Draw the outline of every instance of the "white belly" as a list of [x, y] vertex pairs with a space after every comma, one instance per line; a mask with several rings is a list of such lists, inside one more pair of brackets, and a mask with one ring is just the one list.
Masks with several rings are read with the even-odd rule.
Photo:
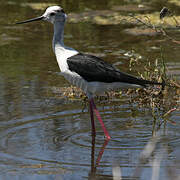
[[76, 73], [74, 72], [69, 71], [71, 70], [67, 70], [63, 72], [60, 73], [64, 76], [64, 78], [70, 82], [72, 84], [77, 87], [81, 89], [87, 94], [88, 94], [88, 82], [85, 80], [80, 76]]
[[85, 80], [80, 76], [76, 73], [68, 70], [66, 71], [61, 73], [70, 83], [83, 90], [85, 94], [89, 97], [93, 97], [92, 96], [101, 94], [107, 91], [121, 89], [134, 88], [138, 88], [142, 87], [142, 86], [135, 84], [131, 84], [118, 82], [108, 83], [100, 82], [96, 81], [92, 82], [88, 82]]

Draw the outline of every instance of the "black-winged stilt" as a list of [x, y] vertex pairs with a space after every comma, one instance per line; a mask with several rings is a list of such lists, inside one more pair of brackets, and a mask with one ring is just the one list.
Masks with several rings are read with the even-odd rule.
[[63, 10], [60, 6], [54, 6], [47, 8], [45, 12], [42, 16], [28, 20], [16, 23], [17, 24], [21, 24], [41, 20], [45, 20], [51, 22], [54, 26], [53, 46], [53, 50], [56, 56], [57, 61], [61, 71], [61, 73], [69, 82], [78, 87], [82, 89], [86, 94], [89, 99], [91, 120], [92, 127], [92, 131], [95, 135], [94, 111], [100, 123], [105, 135], [107, 139], [110, 139], [110, 135], [106, 129], [98, 110], [97, 109], [92, 96], [106, 91], [121, 88], [119, 89], [126, 88], [132, 88], [145, 87], [149, 84], [162, 85], [162, 83], [154, 82], [138, 78], [120, 71], [114, 67], [110, 64], [95, 56], [80, 53], [74, 49], [64, 46], [63, 39], [65, 21], [67, 16]]

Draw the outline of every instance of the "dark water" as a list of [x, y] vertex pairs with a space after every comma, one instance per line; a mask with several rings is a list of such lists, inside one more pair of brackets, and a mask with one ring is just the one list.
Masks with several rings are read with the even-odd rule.
[[[51, 25], [46, 22], [23, 25], [6, 25], [9, 23], [30, 18], [42, 14], [41, 10], [34, 10], [28, 6], [23, 6], [24, 1], [1, 1], [0, 12], [0, 106], [0, 179], [79, 179], [90, 179], [93, 174], [99, 179], [112, 179], [112, 164], [117, 163], [121, 168], [123, 179], [130, 179], [139, 160], [139, 156], [145, 146], [152, 136], [154, 118], [153, 120], [151, 108], [141, 108], [135, 103], [129, 104], [130, 97], [124, 94], [118, 99], [112, 99], [110, 102], [98, 105], [101, 115], [112, 138], [105, 147], [103, 133], [98, 122], [96, 124], [97, 130], [97, 134], [95, 142], [91, 139], [91, 127], [89, 114], [86, 107], [82, 112], [84, 106], [81, 100], [71, 100], [57, 93], [56, 90], [62, 87], [67, 87], [70, 85], [58, 74], [59, 69], [51, 47], [51, 42], [53, 30]], [[109, 25], [105, 26], [88, 23], [81, 23], [73, 24], [67, 23], [65, 30], [65, 44], [83, 52], [93, 53], [112, 63], [119, 63], [122, 70], [128, 71], [129, 58], [125, 54], [133, 49], [136, 53], [140, 55], [145, 59], [153, 60], [160, 57], [162, 45], [166, 63], [172, 74], [179, 78], [180, 70], [180, 49], [179, 45], [171, 42], [160, 36], [153, 37], [147, 36], [133, 36], [125, 34], [123, 30], [127, 27], [119, 25]], [[161, 130], [165, 140], [158, 145], [161, 146], [167, 146], [169, 150], [165, 154], [161, 163], [160, 174], [161, 179], [166, 177], [167, 167], [177, 167], [177, 173], [180, 173], [178, 166], [180, 142], [180, 133], [179, 112], [175, 111], [168, 116], [169, 120], [176, 122], [176, 126], [168, 123]], [[101, 5], [93, 1], [79, 1], [73, 2], [63, 0], [62, 5], [68, 11], [79, 12], [83, 12], [86, 8], [102, 10], [103, 9], [110, 9], [113, 5], [124, 4], [120, 1], [102, 1]], [[141, 179], [151, 179], [152, 173], [152, 158], [149, 163], [144, 164]], [[104, 151], [103, 155], [97, 167], [94, 165], [98, 157], [99, 152]], [[180, 36], [180, 32], [171, 32], [178, 39]], [[157, 119], [158, 122], [163, 119]], [[162, 111], [159, 113], [166, 113]]]

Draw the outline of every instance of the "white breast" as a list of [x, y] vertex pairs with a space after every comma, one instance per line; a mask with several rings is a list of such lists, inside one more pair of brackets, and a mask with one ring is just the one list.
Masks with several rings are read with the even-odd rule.
[[59, 67], [61, 71], [62, 72], [66, 72], [64, 71], [69, 70], [67, 63], [67, 58], [68, 58], [77, 54], [78, 54], [78, 51], [75, 50], [71, 48], [60, 46], [56, 45], [54, 51], [55, 51], [56, 57]]
[[67, 62], [67, 58], [68, 58], [75, 55], [79, 53], [79, 52], [73, 49], [65, 47], [60, 46], [56, 46], [55, 49], [56, 58], [60, 69], [62, 74], [66, 80], [67, 80], [72, 84], [82, 89], [84, 92], [88, 94], [87, 90], [88, 88], [88, 82], [84, 80], [81, 76], [74, 72], [70, 71]]

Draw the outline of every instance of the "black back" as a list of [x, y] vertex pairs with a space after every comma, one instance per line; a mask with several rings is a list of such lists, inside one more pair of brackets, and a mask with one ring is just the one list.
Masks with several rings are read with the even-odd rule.
[[68, 66], [71, 71], [75, 72], [85, 79], [86, 81], [90, 82], [97, 81], [106, 83], [119, 82], [127, 83], [131, 84], [135, 84], [143, 86], [145, 86], [145, 84], [156, 84], [156, 83], [149, 81], [137, 78], [131, 75], [121, 72], [110, 64], [95, 56], [86, 54], [79, 53], [79, 54], [73, 56], [68, 58], [67, 61]]

